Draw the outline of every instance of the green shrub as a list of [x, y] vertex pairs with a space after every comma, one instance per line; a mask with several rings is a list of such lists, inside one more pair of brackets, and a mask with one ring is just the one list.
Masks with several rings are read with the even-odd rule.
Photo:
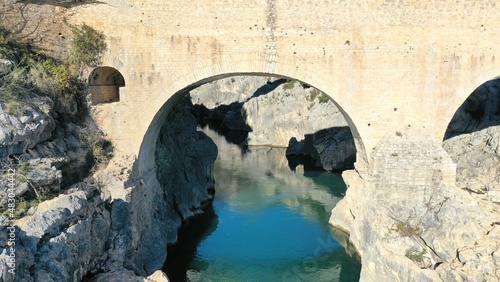
[[285, 90], [289, 90], [294, 88], [294, 85], [296, 81], [295, 80], [291, 80], [283, 84], [283, 89]]
[[320, 91], [316, 89], [312, 89], [309, 93], [310, 93], [308, 100], [310, 101], [314, 101], [314, 98], [315, 100], [317, 96], [320, 95]]
[[73, 39], [72, 40], [69, 60], [75, 69], [80, 71], [82, 67], [88, 66], [89, 67], [99, 66], [101, 57], [107, 46], [104, 40], [104, 35], [86, 24], [83, 24], [79, 26], [72, 26]]
[[318, 99], [319, 99], [319, 103], [325, 103], [329, 102], [330, 99], [326, 94], [322, 93], [321, 94]]
[[19, 58], [19, 64], [9, 73], [0, 75], [0, 100], [5, 111], [14, 114], [22, 114], [25, 108], [23, 100], [28, 99], [32, 92], [51, 97], [54, 101], [57, 109], [61, 110], [68, 107], [83, 94], [84, 82], [81, 78], [84, 69], [98, 65], [101, 57], [106, 47], [103, 34], [86, 25], [72, 26], [73, 34], [68, 58], [64, 60], [59, 60], [46, 55], [43, 50], [37, 50], [15, 40], [7, 30], [0, 25], [0, 54], [8, 57], [14, 55]]
[[421, 231], [419, 227], [410, 224], [408, 220], [406, 221], [397, 221], [395, 225], [395, 231], [401, 235], [403, 237], [418, 237], [421, 235]]
[[420, 252], [416, 251], [411, 251], [406, 253], [405, 256], [411, 260], [417, 263], [420, 263], [424, 261], [424, 255], [427, 254], [427, 249], [422, 249]]

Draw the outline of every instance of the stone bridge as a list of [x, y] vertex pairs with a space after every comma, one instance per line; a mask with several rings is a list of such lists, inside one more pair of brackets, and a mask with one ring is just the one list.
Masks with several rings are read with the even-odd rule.
[[[110, 0], [78, 2], [70, 9], [53, 6], [53, 13], [37, 14], [40, 2], [58, 2], [54, 0], [40, 1], [17, 1], [26, 4], [17, 14], [29, 24], [20, 24], [27, 38], [36, 36], [39, 44], [51, 45], [56, 53], [70, 34], [62, 23], [86, 23], [105, 34], [108, 48], [99, 67], [89, 72], [93, 116], [114, 145], [118, 155], [133, 156], [135, 163], [131, 181], [124, 186], [122, 181], [112, 193], [114, 199], [124, 199], [127, 204], [113, 204], [113, 220], [120, 222], [125, 210], [132, 211], [124, 220], [131, 223], [126, 237], [120, 228], [117, 237], [131, 238], [130, 247], [137, 255], [131, 256], [140, 274], [150, 273], [159, 268], [165, 259], [165, 239], [161, 232], [151, 232], [163, 224], [155, 215], [153, 204], [160, 190], [155, 172], [155, 146], [159, 130], [171, 108], [190, 89], [220, 78], [241, 74], [275, 76], [299, 80], [323, 91], [334, 100], [346, 117], [355, 138], [358, 153], [356, 167], [362, 175], [373, 161], [373, 149], [386, 147], [383, 141], [388, 132], [398, 130], [418, 135], [424, 147], [439, 145], [455, 112], [478, 86], [500, 75], [500, 35], [500, 10], [496, 0], [281, 0], [222, 0], [214, 1]], [[145, 185], [148, 189], [130, 189], [126, 187]], [[27, 15], [38, 15], [38, 20], [29, 19]], [[429, 135], [427, 139], [419, 134]]]
[[[138, 157], [139, 172], [151, 170], [155, 144], [160, 126], [172, 105], [189, 89], [220, 78], [243, 74], [276, 76], [296, 79], [316, 87], [330, 96], [344, 113], [354, 135], [358, 152], [357, 169], [363, 171], [370, 161], [370, 155], [386, 132], [408, 127], [422, 129], [436, 142], [441, 142], [447, 127], [456, 110], [478, 86], [500, 74], [500, 62], [498, 51], [500, 40], [497, 33], [500, 28], [498, 4], [493, 0], [470, 1], [466, 0], [383, 0], [327, 0], [317, 1], [295, 0], [279, 1], [271, 0], [249, 1], [226, 0], [216, 1], [171, 1], [106, 0], [76, 2], [71, 9], [55, 8], [52, 14], [40, 14], [38, 19], [26, 15], [37, 15], [38, 2], [19, 9], [20, 18], [28, 22], [21, 25], [27, 37], [39, 36], [39, 43], [52, 43], [52, 49], [57, 49], [68, 31], [61, 31], [64, 22], [88, 24], [105, 34], [108, 48], [100, 68], [95, 69], [89, 76], [97, 120], [119, 152]], [[41, 2], [53, 4], [61, 1], [46, 0]]]
[[[245, 74], [287, 77], [305, 82], [327, 93], [342, 109], [354, 134], [358, 151], [358, 169], [362, 169], [369, 161], [371, 151], [388, 131], [408, 127], [424, 129], [435, 142], [441, 142], [447, 127], [456, 110], [478, 86], [500, 74], [499, 46], [500, 10], [494, 0], [470, 1], [463, 0], [431, 1], [410, 0], [360, 1], [329, 0], [319, 1], [292, 0], [284, 1], [238, 1], [234, 0], [206, 1], [123, 1], [106, 0], [98, 3], [80, 6], [71, 10], [69, 17], [72, 22], [84, 22], [103, 32], [107, 37], [108, 50], [104, 57], [103, 66], [112, 67], [123, 76], [115, 85], [116, 93], [107, 98], [112, 102], [96, 105], [100, 124], [115, 145], [118, 151], [138, 156], [140, 172], [151, 169], [151, 163], [159, 128], [170, 108], [186, 90], [223, 77]], [[93, 71], [110, 77], [109, 67]]]

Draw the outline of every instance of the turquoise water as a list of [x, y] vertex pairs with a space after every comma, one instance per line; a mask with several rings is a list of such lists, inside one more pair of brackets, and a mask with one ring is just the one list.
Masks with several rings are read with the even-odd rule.
[[164, 269], [172, 281], [358, 281], [361, 264], [352, 249], [343, 247], [347, 239], [345, 235], [331, 228], [327, 223], [332, 208], [341, 199], [346, 188], [339, 174], [317, 171], [302, 171], [300, 165], [295, 172], [289, 169], [284, 149], [264, 147], [255, 147], [243, 153], [236, 145], [229, 144], [212, 132], [208, 132], [219, 148], [219, 157], [215, 165], [216, 193], [212, 208], [204, 216], [195, 219], [179, 232], [179, 243], [168, 249], [168, 258]]

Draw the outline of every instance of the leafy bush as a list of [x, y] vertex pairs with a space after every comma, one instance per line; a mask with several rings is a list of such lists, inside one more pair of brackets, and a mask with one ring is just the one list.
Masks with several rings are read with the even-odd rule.
[[76, 70], [81, 70], [82, 67], [94, 67], [100, 64], [101, 57], [107, 46], [104, 40], [104, 35], [86, 24], [82, 24], [81, 26], [72, 26], [73, 39], [71, 45], [70, 55], [69, 60], [70, 62]]
[[283, 89], [285, 90], [289, 90], [294, 88], [294, 85], [296, 81], [295, 80], [291, 80], [283, 84]]
[[321, 94], [318, 99], [319, 99], [319, 103], [326, 103], [330, 101], [330, 99], [326, 94], [322, 93]]
[[316, 89], [312, 89], [310, 92], [310, 94], [308, 100], [310, 101], [314, 101], [319, 94], [320, 96], [320, 91]]
[[422, 249], [420, 252], [416, 251], [414, 251], [408, 252], [404, 255], [408, 258], [413, 261], [417, 263], [420, 263], [424, 261], [424, 255], [427, 254], [427, 249]]
[[13, 71], [4, 75], [0, 75], [0, 101], [4, 107], [4, 111], [13, 114], [20, 115], [26, 110], [26, 106], [20, 102], [25, 99], [31, 90], [29, 86], [25, 82], [25, 72], [24, 68], [15, 67]]

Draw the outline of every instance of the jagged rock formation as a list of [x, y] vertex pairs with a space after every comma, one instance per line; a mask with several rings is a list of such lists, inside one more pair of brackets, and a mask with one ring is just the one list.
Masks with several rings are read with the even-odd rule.
[[214, 109], [220, 106], [229, 105], [235, 102], [241, 103], [246, 101], [254, 96], [259, 96], [268, 92], [277, 87], [271, 83], [277, 80], [269, 77], [257, 76], [236, 76], [218, 80], [203, 85], [195, 89], [190, 91], [191, 100], [193, 104], [203, 105], [209, 109]]
[[353, 171], [348, 171], [342, 174], [348, 185], [346, 196], [333, 210], [330, 223], [349, 232], [350, 238], [360, 253], [362, 260], [362, 268], [361, 279], [369, 281], [389, 280], [412, 281], [499, 281], [500, 273], [500, 244], [500, 229], [498, 223], [500, 209], [492, 202], [455, 185], [455, 164], [445, 151], [431, 142], [425, 141], [425, 134], [406, 134], [407, 129], [387, 135], [382, 144], [373, 151], [370, 174], [361, 178]]
[[[9, 119], [11, 123], [1, 123], [0, 132], [9, 132], [0, 147], [0, 151], [14, 158], [7, 158], [5, 154], [0, 157], [0, 166], [2, 170], [2, 175], [7, 172], [8, 167], [16, 170], [16, 184], [14, 193], [16, 198], [23, 195], [30, 190], [35, 190], [35, 193], [56, 194], [88, 176], [91, 167], [93, 163], [90, 145], [91, 142], [100, 142], [98, 146], [103, 145], [101, 140], [97, 129], [92, 130], [70, 122], [64, 123], [59, 121], [55, 121], [51, 115], [52, 107], [52, 101], [46, 97], [42, 97], [32, 94], [31, 102], [21, 105], [26, 110], [16, 113], [2, 113], [0, 116]], [[7, 193], [0, 193], [0, 207], [5, 207]], [[7, 177], [1, 177], [0, 182], [4, 191], [7, 187]], [[84, 127], [96, 126], [90, 121], [86, 121]], [[25, 121], [24, 124], [11, 121]], [[104, 152], [107, 146], [102, 146]], [[11, 143], [15, 140], [19, 143]], [[11, 125], [16, 123], [17, 127]], [[30, 120], [27, 116], [31, 116]]]
[[[129, 281], [140, 281], [140, 277], [130, 276], [132, 272], [136, 275], [146, 276], [161, 268], [167, 256], [167, 246], [177, 241], [177, 232], [182, 222], [202, 212], [203, 207], [212, 199], [211, 193], [214, 185], [213, 172], [213, 164], [217, 154], [217, 148], [206, 135], [196, 130], [196, 121], [189, 111], [192, 105], [185, 100], [173, 107], [166, 119], [158, 138], [156, 149], [156, 166], [150, 172], [140, 179], [125, 178], [130, 174], [134, 158], [115, 159], [110, 163], [105, 171], [100, 172], [98, 178], [106, 179], [106, 189], [113, 200], [111, 210], [111, 229], [108, 241], [113, 243], [107, 253], [107, 258], [104, 269], [105, 273], [94, 276], [94, 281], [118, 281], [116, 277], [128, 277]], [[120, 188], [123, 182], [130, 183], [131, 187], [127, 189]]]
[[[300, 138], [306, 134], [314, 133], [322, 129], [347, 125], [343, 116], [334, 104], [326, 95], [311, 87], [295, 81], [257, 77], [233, 77], [215, 81], [201, 86], [189, 93], [194, 104], [201, 104], [217, 114], [213, 113], [211, 117], [224, 115], [222, 126], [234, 130], [244, 130], [249, 131], [247, 143], [251, 145], [265, 145], [283, 147], [287, 147], [289, 140], [293, 137]], [[241, 123], [235, 122], [236, 118], [243, 118], [246, 127], [232, 125]], [[217, 107], [222, 105], [229, 105], [229, 107], [222, 106], [223, 114]], [[226, 104], [215, 102], [218, 98]]]
[[[111, 222], [106, 201], [96, 193], [96, 187], [89, 186], [84, 183], [79, 183], [67, 191], [67, 193], [53, 199], [40, 203], [31, 214], [17, 221], [16, 268], [16, 280], [12, 276], [6, 275], [2, 276], [3, 281], [79, 281], [87, 272], [100, 267], [105, 259], [106, 242]], [[0, 256], [0, 270], [6, 270], [8, 258], [7, 244], [6, 240], [0, 240], [0, 248], [2, 252]], [[6, 226], [2, 226], [2, 234], [7, 234]]]
[[[9, 249], [8, 240], [10, 222], [4, 216], [0, 216], [0, 281], [79, 281], [85, 276], [94, 276], [93, 281], [166, 281], [166, 276], [160, 271], [146, 278], [146, 274], [134, 268], [130, 261], [135, 259], [155, 263], [152, 257], [158, 258], [156, 268], [160, 268], [166, 255], [166, 244], [175, 242], [177, 229], [182, 221], [200, 212], [201, 204], [212, 197], [209, 192], [213, 188], [212, 167], [217, 154], [216, 146], [202, 133], [197, 133], [195, 120], [185, 108], [192, 106], [181, 104], [174, 110], [159, 143], [158, 152], [159, 173], [166, 173], [160, 178], [166, 186], [159, 188], [159, 193], [152, 195], [158, 202], [148, 201], [148, 209], [140, 204], [131, 206], [120, 199], [113, 200], [113, 187], [123, 182], [122, 176], [131, 169], [115, 163], [110, 166], [118, 169], [116, 173], [98, 173], [82, 182], [69, 186], [73, 180], [83, 178], [81, 174], [89, 165], [89, 150], [100, 148], [106, 150], [106, 145], [93, 136], [96, 132], [68, 122], [55, 130], [50, 141], [41, 142], [16, 157], [17, 161], [8, 160], [2, 161], [2, 187], [7, 187], [9, 168], [15, 168], [15, 196], [18, 200], [29, 191], [41, 192], [54, 194], [61, 193], [58, 197], [44, 201], [30, 208], [22, 218], [16, 221], [16, 276], [8, 274]], [[133, 219], [128, 212], [139, 214], [144, 211], [158, 229], [149, 229], [148, 233], [155, 240], [148, 240], [145, 234], [134, 234], [131, 229]], [[135, 235], [155, 245], [160, 241], [164, 242], [163, 248], [152, 247], [142, 241], [137, 256], [130, 257], [130, 244], [139, 244], [132, 241]], [[7, 193], [0, 193], [2, 208], [6, 202]], [[151, 217], [155, 210], [160, 214], [156, 217]], [[131, 160], [124, 160], [127, 165]]]
[[53, 104], [50, 98], [33, 95], [29, 101], [25, 101], [26, 104], [20, 105], [25, 109], [20, 109], [18, 113], [12, 113], [4, 111], [5, 103], [0, 103], [0, 157], [5, 157], [12, 154], [23, 154], [28, 148], [32, 148], [37, 144], [50, 138], [55, 127], [55, 122], [51, 115]]
[[[91, 150], [100, 147], [104, 156], [107, 149], [96, 129], [90, 130], [91, 121], [84, 121], [81, 125], [55, 120], [52, 116], [53, 103], [50, 98], [38, 96], [31, 92], [29, 100], [22, 101], [20, 105], [23, 111], [2, 112], [0, 130], [3, 138], [0, 148], [2, 158], [0, 162], [2, 191], [0, 195], [0, 206], [3, 214], [0, 221], [0, 281], [79, 281], [88, 273], [102, 268], [105, 260], [106, 243], [111, 224], [109, 200], [101, 195], [100, 187], [89, 178], [84, 182], [79, 182], [87, 176], [93, 163]], [[8, 227], [11, 223], [7, 219], [16, 220], [10, 217], [10, 212], [5, 213], [8, 197], [7, 188], [13, 185], [16, 202], [15, 216], [25, 216], [12, 223], [16, 225], [16, 272], [15, 279], [8, 271], [9, 254]], [[27, 211], [22, 210], [26, 204]]]
[[444, 142], [443, 147], [450, 155], [455, 163], [457, 163], [457, 187], [466, 189], [480, 197], [500, 204], [500, 126], [493, 126], [470, 134], [460, 135], [449, 139]]
[[211, 199], [214, 186], [213, 167], [217, 154], [217, 147], [210, 138], [196, 128], [196, 121], [190, 113], [192, 104], [186, 99], [174, 107], [161, 130], [157, 143], [156, 153], [157, 175], [160, 183], [164, 190], [163, 195], [166, 202], [166, 206], [162, 216], [169, 221], [167, 237], [168, 244], [175, 243], [177, 239], [177, 231], [183, 221], [197, 214], [202, 212], [203, 203]]
[[323, 129], [313, 134], [307, 134], [303, 141], [298, 141], [294, 136], [290, 141], [286, 152], [287, 156], [307, 156], [315, 160], [316, 166], [331, 171], [339, 171], [354, 168], [355, 156], [356, 150], [351, 132], [349, 127], [340, 127], [336, 128]]

